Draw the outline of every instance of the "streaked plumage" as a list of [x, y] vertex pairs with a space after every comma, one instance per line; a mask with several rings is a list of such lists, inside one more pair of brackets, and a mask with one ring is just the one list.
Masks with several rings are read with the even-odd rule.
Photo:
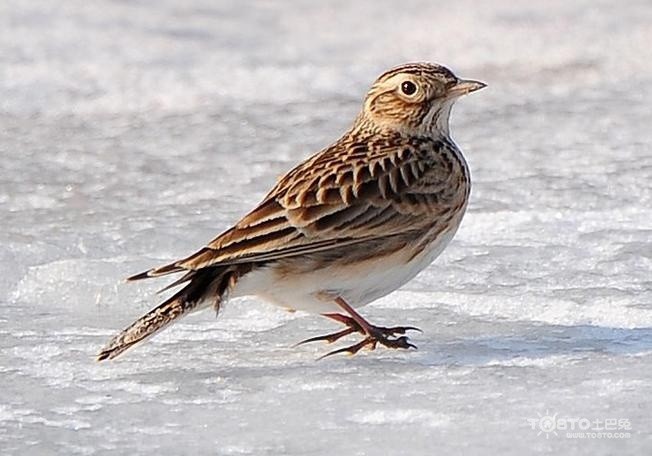
[[363, 109], [351, 128], [335, 143], [300, 164], [284, 176], [256, 208], [198, 252], [179, 261], [132, 276], [131, 281], [181, 272], [185, 274], [169, 287], [186, 284], [179, 292], [114, 338], [99, 354], [99, 359], [111, 358], [190, 311], [211, 306], [218, 311], [229, 292], [233, 297], [256, 295], [287, 308], [305, 310], [331, 315], [345, 311], [351, 316], [334, 317], [366, 336], [364, 345], [351, 347], [353, 353], [363, 346], [375, 347], [376, 342], [399, 349], [411, 346], [405, 337], [392, 338], [401, 328], [387, 334], [363, 320], [352, 308], [364, 305], [392, 291], [411, 279], [438, 256], [457, 230], [468, 202], [470, 183], [468, 167], [460, 151], [449, 136], [448, 121], [451, 107], [458, 96], [485, 87], [481, 82], [459, 80], [445, 67], [424, 63], [400, 66], [381, 75], [368, 92]]

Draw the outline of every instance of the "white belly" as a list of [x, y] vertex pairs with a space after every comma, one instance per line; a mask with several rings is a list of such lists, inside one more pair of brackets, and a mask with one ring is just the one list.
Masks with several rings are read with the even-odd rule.
[[425, 250], [409, 261], [410, 252], [400, 251], [390, 256], [375, 258], [359, 263], [337, 267], [331, 266], [302, 274], [280, 276], [274, 269], [273, 265], [255, 270], [241, 278], [232, 293], [232, 297], [255, 295], [285, 308], [317, 313], [337, 312], [341, 310], [334, 301], [337, 296], [341, 297], [353, 307], [361, 307], [397, 289], [413, 278], [439, 255], [454, 236], [456, 229], [445, 233]]

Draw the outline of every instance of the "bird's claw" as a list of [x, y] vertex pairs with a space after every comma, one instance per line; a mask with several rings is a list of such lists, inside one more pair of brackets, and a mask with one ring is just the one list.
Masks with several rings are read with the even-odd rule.
[[295, 344], [294, 347], [296, 347], [308, 343], [320, 341], [325, 341], [330, 344], [338, 340], [343, 337], [348, 335], [356, 331], [352, 328], [347, 328], [338, 332], [321, 336], [318, 336], [306, 339]]
[[408, 336], [402, 336], [396, 339], [391, 339], [384, 336], [379, 337], [373, 336], [367, 336], [364, 340], [353, 345], [332, 351], [318, 358], [320, 360], [330, 356], [342, 353], [349, 353], [350, 355], [354, 355], [367, 346], [371, 350], [375, 350], [377, 345], [380, 344], [388, 348], [399, 349], [408, 349], [412, 348], [417, 349], [415, 345], [410, 342]]
[[389, 339], [378, 341], [383, 345], [388, 348], [401, 349], [408, 349], [412, 348], [417, 349], [417, 348], [414, 344], [410, 343], [408, 336], [403, 336], [396, 339]]
[[353, 345], [332, 351], [318, 358], [320, 360], [337, 354], [344, 353], [349, 353], [350, 355], [354, 355], [358, 352], [364, 347], [369, 346], [370, 350], [374, 350], [378, 341], [370, 337], [368, 337], [360, 342]]
[[416, 331], [420, 333], [424, 332], [419, 328], [411, 326], [398, 326], [396, 327], [377, 327], [383, 334], [388, 335], [404, 334], [408, 331]]

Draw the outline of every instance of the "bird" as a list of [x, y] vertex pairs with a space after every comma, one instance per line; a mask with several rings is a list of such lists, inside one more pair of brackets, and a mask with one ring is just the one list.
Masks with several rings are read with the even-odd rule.
[[300, 310], [322, 315], [345, 326], [341, 331], [304, 340], [298, 344], [319, 341], [334, 342], [350, 334], [361, 338], [357, 343], [327, 353], [324, 357], [342, 353], [356, 354], [364, 348], [374, 350], [378, 345], [394, 349], [416, 348], [405, 333], [420, 329], [410, 326], [383, 327], [371, 324], [356, 310], [404, 285], [438, 257], [456, 233], [468, 205], [471, 183], [469, 167], [460, 149], [451, 138], [449, 123], [452, 105], [462, 96], [486, 87], [482, 81], [458, 78], [449, 68], [434, 63], [416, 62], [397, 66], [381, 74], [371, 86], [351, 127], [335, 142], [302, 162], [285, 174], [253, 210], [192, 255], [129, 277], [128, 282], [177, 274], [177, 279], [161, 291], [182, 287], [166, 300], [115, 336], [97, 355], [97, 361], [115, 358], [131, 347], [167, 327], [189, 313], [212, 308], [217, 314], [229, 298], [253, 296], [291, 310]]

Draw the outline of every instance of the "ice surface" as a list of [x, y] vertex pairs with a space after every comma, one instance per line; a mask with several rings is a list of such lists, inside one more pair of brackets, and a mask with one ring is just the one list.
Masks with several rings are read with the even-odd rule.
[[[501, 454], [650, 454], [652, 450], [652, 134], [652, 6], [647, 2], [565, 1], [523, 2], [339, 1], [335, 2], [93, 1], [60, 2], [7, 0], [0, 3], [0, 157], [0, 305], [0, 454], [192, 454], [250, 455]], [[489, 88], [460, 102], [453, 115], [453, 134], [468, 158], [475, 182], [469, 212], [455, 240], [439, 260], [404, 289], [362, 310], [374, 323], [419, 325], [425, 333], [413, 336], [418, 352], [376, 352], [315, 362], [329, 347], [290, 345], [336, 327], [317, 317], [289, 313], [254, 300], [233, 301], [216, 320], [210, 312], [193, 316], [114, 363], [96, 364], [93, 355], [110, 336], [156, 303], [153, 292], [166, 282], [124, 284], [123, 277], [197, 249], [253, 206], [283, 171], [337, 137], [352, 119], [370, 82], [387, 67], [409, 60], [435, 60], [451, 66], [460, 75], [487, 81]], [[564, 433], [538, 435], [525, 420], [551, 414], [595, 420], [624, 419], [632, 423], [629, 439], [567, 439]]]

